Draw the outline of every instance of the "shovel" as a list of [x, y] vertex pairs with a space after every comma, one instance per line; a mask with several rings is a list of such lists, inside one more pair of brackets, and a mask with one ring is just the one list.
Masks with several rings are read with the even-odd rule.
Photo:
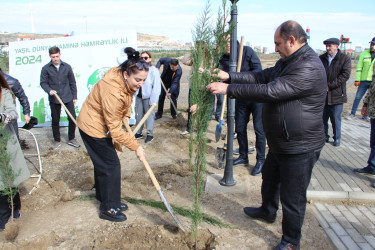
[[60, 98], [57, 94], [56, 92], [55, 94], [54, 94], [56, 98], [64, 109], [68, 115], [75, 124], [77, 127], [77, 123], [75, 119], [66, 107]]
[[[223, 103], [221, 113], [220, 119], [220, 123], [216, 125], [215, 136], [216, 142], [218, 142], [219, 141], [222, 130], [223, 119], [225, 107], [226, 101], [226, 95], [224, 95]], [[244, 40], [244, 36], [242, 36], [241, 39], [240, 47], [239, 51], [237, 67], [237, 72], [240, 72], [241, 68], [242, 60], [243, 48]]]
[[156, 106], [158, 104], [154, 103], [149, 109], [140, 121], [136, 127], [133, 132], [133, 134], [136, 134], [140, 128], [146, 120], [150, 115]]
[[[187, 122], [186, 121], [182, 114], [178, 112], [178, 111], [174, 103], [170, 97], [166, 97], [170, 100], [170, 102], [174, 109], [177, 115], [177, 119], [179, 123], [181, 126], [185, 126]], [[166, 94], [168, 93], [168, 92], [162, 80], [161, 79], [161, 84]]]
[[[159, 195], [165, 206], [169, 212], [170, 213], [180, 229], [185, 232], [185, 230], [182, 224], [174, 212], [172, 208], [165, 197], [157, 180], [151, 168], [145, 158], [143, 158], [142, 161], [154, 185]], [[124, 119], [123, 122], [128, 132], [134, 135], [128, 124]]]

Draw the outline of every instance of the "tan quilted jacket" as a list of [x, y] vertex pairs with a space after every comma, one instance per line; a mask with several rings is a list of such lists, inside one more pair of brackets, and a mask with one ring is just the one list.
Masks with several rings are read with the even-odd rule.
[[125, 146], [134, 152], [139, 146], [139, 144], [133, 136], [122, 129], [122, 120], [125, 116], [130, 117], [131, 113], [131, 106], [133, 99], [134, 92], [131, 91], [127, 85], [121, 72], [119, 67], [116, 67], [109, 70], [97, 84], [96, 83], [85, 101], [81, 109], [77, 120], [78, 126], [81, 130], [90, 136], [96, 138], [103, 138], [110, 137], [114, 140], [115, 148], [121, 151], [119, 145], [120, 144]]

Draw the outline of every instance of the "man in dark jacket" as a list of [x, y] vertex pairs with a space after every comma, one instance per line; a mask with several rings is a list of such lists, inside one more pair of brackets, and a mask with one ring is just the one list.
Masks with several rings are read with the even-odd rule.
[[[51, 110], [52, 122], [52, 128], [54, 140], [53, 148], [56, 149], [60, 146], [60, 136], [59, 125], [61, 109], [61, 104], [54, 95], [57, 94], [74, 118], [76, 118], [74, 107], [77, 101], [77, 89], [74, 74], [70, 65], [60, 59], [60, 49], [57, 47], [51, 47], [49, 50], [51, 61], [42, 68], [40, 80], [40, 84], [44, 91], [49, 94], [49, 102]], [[68, 115], [69, 124], [68, 137], [68, 145], [75, 147], [80, 147], [75, 138], [75, 124]]]
[[[14, 94], [18, 99], [23, 109], [24, 119], [26, 124], [28, 124], [30, 120], [30, 105], [27, 97], [18, 79], [14, 78], [13, 77], [9, 75], [4, 73], [0, 67], [0, 71], [3, 75], [5, 79], [8, 83]], [[13, 124], [16, 133], [18, 138], [18, 125], [16, 120]]]
[[325, 143], [322, 118], [327, 86], [326, 75], [324, 68], [318, 56], [306, 43], [306, 34], [301, 26], [296, 21], [286, 21], [277, 28], [274, 38], [276, 52], [280, 54], [281, 58], [274, 67], [268, 68], [260, 72], [245, 72], [237, 73], [233, 72], [227, 73], [221, 70], [218, 74], [221, 79], [236, 84], [214, 83], [208, 84], [207, 89], [214, 94], [228, 94], [229, 97], [244, 100], [263, 103], [263, 126], [268, 143], [269, 149], [262, 171], [262, 206], [258, 208], [252, 207], [245, 207], [244, 212], [249, 216], [256, 219], [261, 219], [272, 224], [275, 220], [279, 202], [281, 200], [283, 215], [282, 224], [283, 234], [281, 242], [275, 249], [298, 249], [301, 236], [301, 230], [305, 214], [307, 198], [306, 193], [310, 180], [313, 166], [320, 156], [320, 152]]
[[[239, 146], [239, 157], [233, 161], [233, 166], [249, 166], [248, 153], [248, 147], [247, 126], [250, 119], [251, 113], [253, 117], [253, 125], [256, 136], [256, 150], [257, 154], [256, 159], [257, 161], [251, 173], [254, 176], [260, 174], [265, 158], [266, 139], [262, 122], [262, 103], [244, 101], [240, 100], [236, 100], [235, 107], [235, 131], [237, 134], [237, 138]], [[244, 46], [240, 73], [250, 71], [254, 72], [262, 70], [261, 62], [253, 49], [248, 46]], [[229, 72], [230, 41], [228, 38], [228, 44], [226, 53], [222, 57], [219, 62], [225, 72]], [[237, 56], [239, 53], [239, 46], [237, 46]]]
[[338, 49], [340, 40], [336, 38], [330, 38], [323, 42], [326, 46], [326, 53], [320, 56], [320, 58], [326, 70], [328, 87], [326, 100], [323, 115], [323, 120], [326, 142], [329, 142], [328, 123], [328, 119], [331, 120], [333, 131], [334, 146], [340, 146], [341, 138], [341, 117], [343, 109], [343, 103], [347, 103], [346, 87], [346, 83], [350, 76], [351, 70], [351, 60], [349, 56], [344, 54]]
[[[169, 93], [165, 93], [164, 88], [162, 89], [159, 97], [158, 106], [158, 110], [155, 117], [156, 120], [161, 118], [163, 113], [164, 103], [166, 96], [173, 101], [177, 109], [177, 100], [179, 95], [180, 87], [180, 82], [182, 74], [182, 69], [177, 59], [167, 58], [160, 58], [155, 67], [159, 69], [163, 64], [163, 71], [161, 75], [161, 78], [165, 86]], [[170, 107], [172, 118], [176, 120], [176, 112], [173, 107], [171, 103]]]

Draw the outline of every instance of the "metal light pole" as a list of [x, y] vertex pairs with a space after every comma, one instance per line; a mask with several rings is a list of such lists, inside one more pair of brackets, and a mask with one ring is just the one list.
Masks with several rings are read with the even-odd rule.
[[[227, 105], [228, 109], [227, 116], [227, 143], [226, 162], [223, 179], [219, 180], [219, 184], [225, 186], [233, 186], [237, 183], [233, 178], [233, 151], [234, 129], [235, 102], [235, 99], [227, 98]], [[233, 7], [231, 13], [231, 18], [230, 22], [234, 27], [230, 39], [230, 47], [229, 68], [229, 72], [236, 72], [237, 64], [237, 14], [238, 16], [237, 8], [237, 4], [239, 0], [231, 0]]]

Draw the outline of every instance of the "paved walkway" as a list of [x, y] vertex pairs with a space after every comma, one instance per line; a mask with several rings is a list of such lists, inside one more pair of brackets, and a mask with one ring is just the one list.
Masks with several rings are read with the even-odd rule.
[[[337, 249], [375, 249], [375, 188], [371, 188], [371, 183], [375, 181], [375, 176], [368, 176], [353, 173], [353, 169], [367, 166], [366, 162], [368, 158], [370, 150], [369, 146], [370, 128], [370, 122], [358, 118], [350, 120], [342, 119], [342, 139], [340, 147], [335, 147], [328, 142], [323, 149], [319, 160], [314, 168], [307, 195], [309, 200], [320, 200], [315, 203], [315, 215], [322, 227], [330, 238]], [[323, 200], [334, 200], [334, 199], [354, 201], [367, 201], [360, 205], [333, 205]]]

